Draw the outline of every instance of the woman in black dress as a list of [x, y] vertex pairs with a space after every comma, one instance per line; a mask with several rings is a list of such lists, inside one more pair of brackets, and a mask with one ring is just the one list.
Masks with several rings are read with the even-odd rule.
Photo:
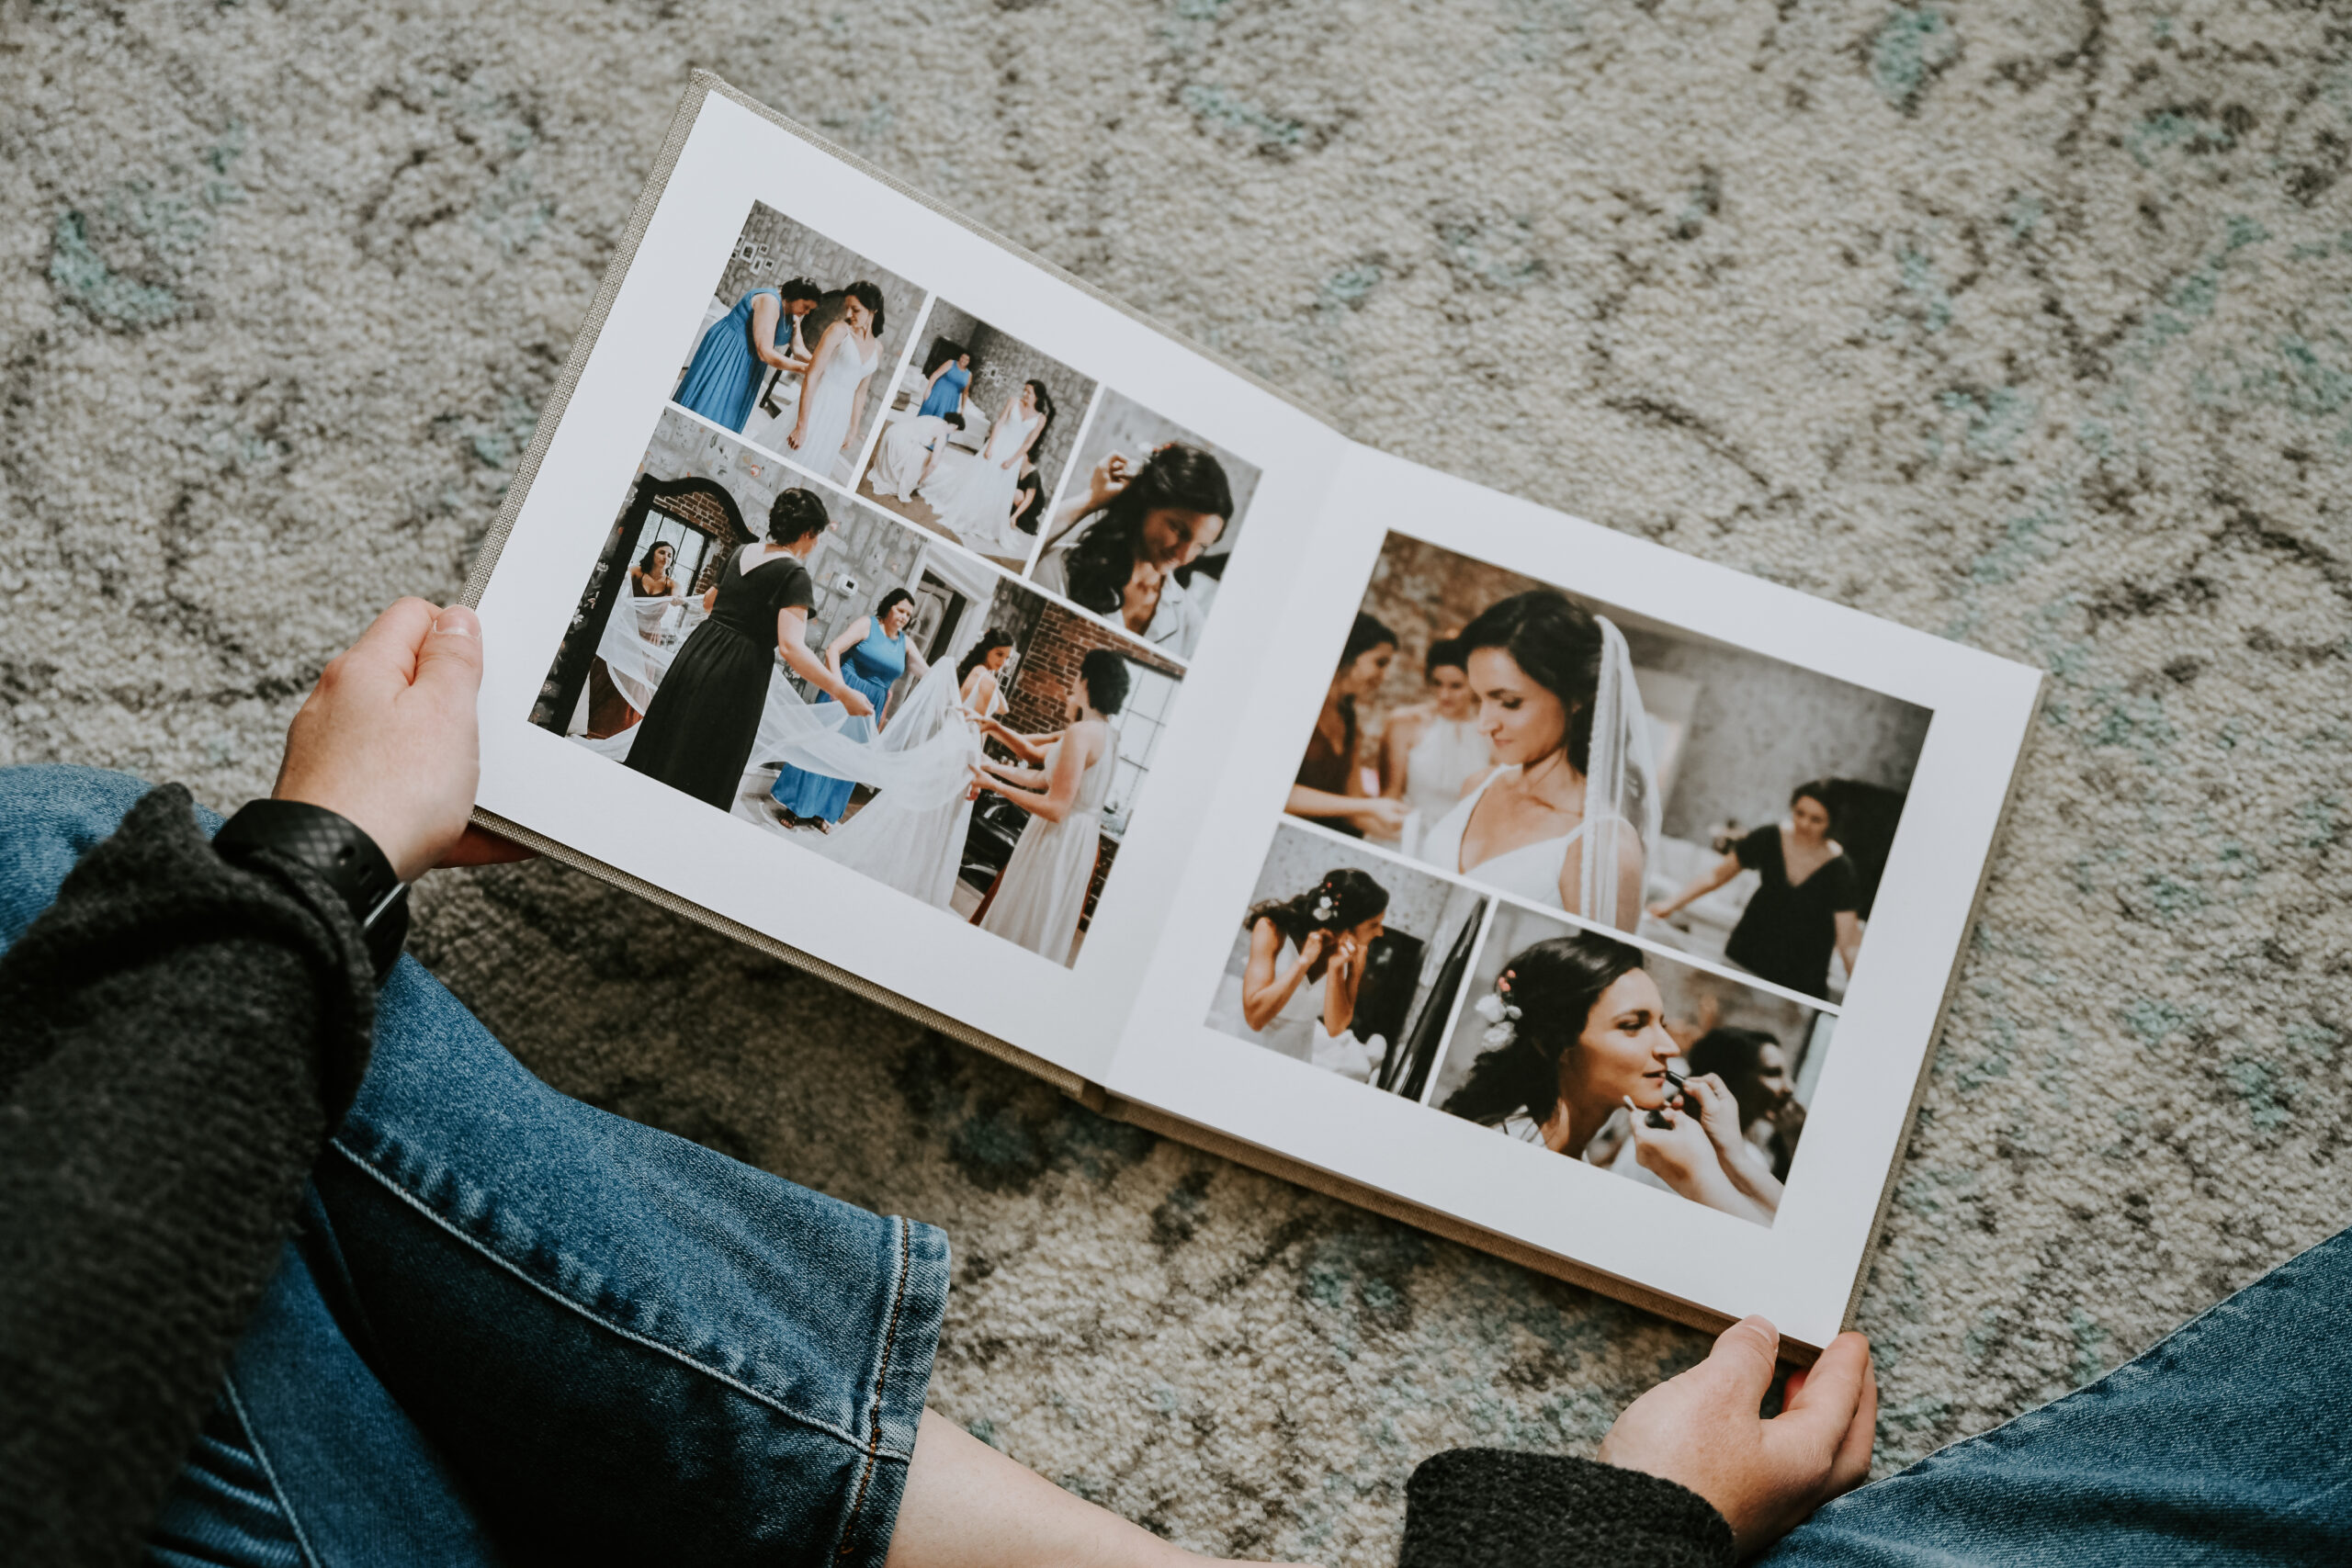
[[1703, 895], [1729, 882], [1744, 869], [1758, 871], [1761, 879], [1726, 944], [1725, 957], [1757, 976], [1805, 995], [1826, 998], [1831, 953], [1842, 956], [1850, 984], [1860, 942], [1859, 871], [1830, 834], [1832, 820], [1826, 783], [1803, 784], [1792, 794], [1789, 821], [1756, 829], [1736, 841], [1730, 854], [1673, 898], [1652, 906], [1648, 913], [1663, 920]]
[[832, 672], [806, 644], [807, 615], [813, 604], [813, 582], [804, 563], [830, 525], [824, 504], [814, 493], [796, 487], [779, 493], [771, 508], [767, 539], [733, 551], [721, 570], [710, 610], [673, 660], [639, 728], [625, 765], [721, 809], [729, 808], [738, 792], [758, 732], [775, 657], [858, 717], [872, 714], [872, 703]]

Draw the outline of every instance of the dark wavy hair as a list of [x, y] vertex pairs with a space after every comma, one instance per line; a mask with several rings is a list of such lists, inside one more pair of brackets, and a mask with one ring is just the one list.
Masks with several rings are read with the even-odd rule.
[[1424, 661], [1424, 678], [1434, 678], [1435, 672], [1442, 668], [1453, 668], [1466, 672], [1467, 652], [1458, 637], [1439, 638], [1430, 644]]
[[[1250, 907], [1243, 918], [1244, 931], [1253, 931], [1261, 921], [1271, 922], [1284, 939], [1303, 950], [1307, 938], [1316, 931], [1347, 931], [1385, 911], [1390, 900], [1389, 891], [1368, 873], [1349, 867], [1328, 872], [1316, 886], [1288, 898], [1265, 900]], [[1328, 949], [1309, 970], [1309, 980], [1321, 978], [1331, 955]], [[1317, 919], [1315, 909], [1328, 897], [1332, 908], [1329, 916]]]
[[1553, 1113], [1558, 1100], [1561, 1061], [1579, 1042], [1602, 995], [1623, 976], [1643, 967], [1643, 953], [1628, 944], [1591, 932], [1539, 940], [1512, 957], [1498, 977], [1495, 991], [1519, 1011], [1509, 1043], [1485, 1050], [1473, 1062], [1467, 1077], [1441, 1108], [1448, 1113], [1491, 1126], [1522, 1111], [1540, 1123]]
[[964, 345], [951, 339], [941, 338], [936, 343], [926, 375], [933, 374], [943, 366], [952, 364], [958, 358], [969, 352]]
[[814, 302], [821, 302], [825, 293], [816, 282], [804, 276], [797, 276], [778, 286], [778, 291], [783, 304], [787, 305], [797, 300], [805, 299]]
[[1055, 403], [1048, 389], [1041, 380], [1032, 378], [1023, 384], [1034, 391], [1036, 408], [1043, 417], [1039, 429], [1034, 441], [1030, 443], [1029, 450], [1034, 453], [1041, 448], [1050, 429], [1056, 414]]
[[870, 281], [861, 279], [851, 284], [841, 291], [843, 298], [855, 299], [872, 314], [871, 333], [878, 338], [885, 331], [886, 318], [885, 299], [880, 289]]
[[670, 549], [673, 564], [678, 553], [673, 544], [667, 540], [656, 540], [647, 550], [638, 564], [638, 570], [641, 572], [650, 573], [653, 569], [653, 558], [656, 552], [664, 549]]
[[1086, 653], [1080, 661], [1080, 674], [1085, 684], [1090, 705], [1106, 716], [1116, 715], [1123, 706], [1132, 683], [1132, 675], [1125, 659], [1108, 649], [1096, 649]]
[[1498, 601], [1476, 616], [1456, 639], [1464, 658], [1483, 649], [1506, 652], [1530, 678], [1559, 699], [1567, 714], [1566, 746], [1568, 760], [1579, 774], [1589, 772], [1593, 719], [1604, 641], [1598, 619], [1556, 590], [1535, 590]]
[[822, 532], [830, 524], [831, 519], [822, 501], [816, 493], [795, 486], [781, 491], [771, 504], [766, 537], [773, 543], [790, 546], [809, 536]]
[[908, 589], [902, 586], [893, 588], [884, 594], [872, 613], [877, 622], [889, 615], [894, 607], [900, 603], [913, 604], [913, 596]]
[[1011, 634], [1001, 629], [993, 628], [983, 634], [956, 667], [958, 688], [974, 670], [982, 664], [990, 651], [999, 647], [1012, 648], [1015, 641]]
[[[1081, 519], [1067, 558], [1066, 582], [1070, 598], [1083, 608], [1103, 615], [1116, 615], [1134, 570], [1145, 516], [1154, 510], [1168, 509], [1215, 515], [1229, 523], [1233, 509], [1232, 491], [1222, 465], [1212, 454], [1183, 443], [1170, 443], [1154, 453], [1114, 498], [1088, 519]], [[1179, 580], [1189, 583], [1190, 570], [1179, 570]]]
[[1818, 805], [1828, 820], [1829, 829], [1834, 829], [1838, 814], [1829, 795], [1830, 785], [1827, 780], [1814, 780], [1797, 785], [1789, 797], [1791, 808], [1801, 799], [1811, 799]]

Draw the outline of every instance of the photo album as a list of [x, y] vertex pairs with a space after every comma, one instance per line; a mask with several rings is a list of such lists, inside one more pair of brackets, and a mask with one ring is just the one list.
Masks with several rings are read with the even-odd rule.
[[2041, 672], [1577, 520], [1572, 489], [1540, 506], [1358, 445], [1281, 394], [701, 74], [695, 79], [467, 590], [485, 626], [478, 821], [971, 1042], [1110, 1114], [1699, 1326], [1766, 1314], [1802, 1359], [1841, 1330], [1860, 1284], [2041, 688]]

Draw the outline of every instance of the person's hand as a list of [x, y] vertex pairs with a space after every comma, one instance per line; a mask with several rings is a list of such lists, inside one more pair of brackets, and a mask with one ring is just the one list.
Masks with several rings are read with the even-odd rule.
[[1877, 1393], [1867, 1338], [1852, 1331], [1838, 1336], [1811, 1370], [1790, 1374], [1781, 1415], [1767, 1421], [1758, 1411], [1773, 1377], [1779, 1336], [1769, 1320], [1752, 1315], [1722, 1333], [1707, 1360], [1642, 1395], [1620, 1416], [1598, 1450], [1600, 1461], [1673, 1481], [1702, 1495], [1730, 1523], [1740, 1558], [1755, 1554], [1804, 1520], [1820, 1504], [1860, 1484], [1868, 1475], [1877, 1410]]
[[1344, 983], [1352, 982], [1360, 948], [1353, 935], [1345, 933], [1336, 936], [1330, 968]]
[[1330, 934], [1325, 931], [1317, 930], [1310, 932], [1301, 946], [1301, 964], [1310, 969], [1330, 943]]
[[1134, 475], [1134, 463], [1123, 454], [1114, 451], [1103, 457], [1090, 473], [1087, 512], [1098, 510], [1123, 491]]
[[1746, 1160], [1748, 1148], [1742, 1133], [1740, 1111], [1736, 1100], [1718, 1075], [1710, 1074], [1685, 1079], [1682, 1108], [1699, 1121], [1710, 1142], [1726, 1162]]
[[1668, 919], [1674, 911], [1672, 907], [1668, 902], [1661, 900], [1646, 906], [1645, 911], [1650, 917], [1662, 920]]
[[1359, 827], [1368, 833], [1387, 837], [1401, 834], [1409, 808], [1402, 799], [1389, 796], [1366, 797], [1350, 815]]
[[843, 690], [837, 695], [837, 699], [852, 717], [870, 717], [875, 712], [874, 704], [861, 693], [845, 685]]
[[529, 851], [467, 827], [480, 771], [475, 700], [483, 670], [480, 623], [472, 611], [459, 604], [442, 609], [418, 598], [404, 598], [385, 611], [351, 648], [329, 663], [292, 723], [273, 795], [333, 809], [369, 834], [405, 882], [438, 863], [470, 864], [521, 858]]
[[805, 430], [805, 426], [797, 424], [787, 435], [786, 440], [789, 446], [797, 451], [802, 446]]
[[1628, 1097], [1623, 1100], [1629, 1112], [1637, 1162], [1686, 1197], [1707, 1176], [1721, 1170], [1715, 1149], [1697, 1117], [1667, 1107], [1660, 1113], [1667, 1125], [1659, 1128], [1649, 1124], [1648, 1115]]
[[1010, 469], [1013, 467], [1017, 457], [1017, 454], [1015, 457], [1010, 457], [999, 465], [1001, 468]]

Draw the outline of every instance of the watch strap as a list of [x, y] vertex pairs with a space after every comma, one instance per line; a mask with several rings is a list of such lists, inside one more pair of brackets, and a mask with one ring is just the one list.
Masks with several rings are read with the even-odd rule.
[[300, 865], [322, 880], [340, 897], [361, 929], [379, 980], [388, 975], [402, 949], [409, 922], [406, 886], [373, 838], [334, 810], [304, 802], [261, 798], [248, 803], [225, 821], [212, 840], [217, 852], [234, 863], [246, 863], [256, 852], [277, 856]]

